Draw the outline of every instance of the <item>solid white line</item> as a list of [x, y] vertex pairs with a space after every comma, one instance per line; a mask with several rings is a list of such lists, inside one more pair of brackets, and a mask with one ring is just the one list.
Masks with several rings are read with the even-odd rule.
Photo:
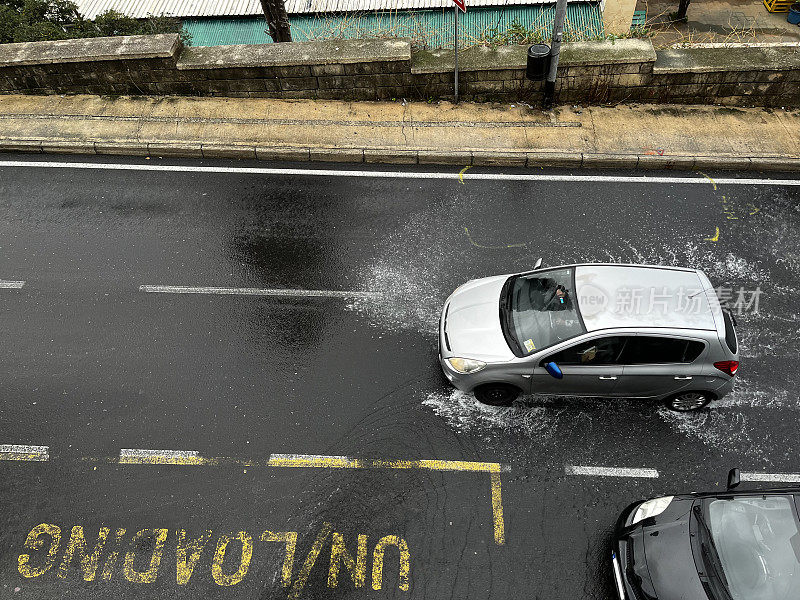
[[603, 467], [589, 466], [577, 466], [567, 465], [564, 472], [568, 475], [599, 476], [620, 477], [651, 478], [659, 478], [658, 470], [645, 468]]
[[14, 281], [0, 280], [0, 289], [21, 289], [25, 285], [25, 281]]
[[287, 289], [236, 288], [222, 287], [150, 285], [140, 285], [139, 290], [143, 292], [152, 293], [197, 294], [228, 295], [270, 296], [289, 297], [295, 296], [306, 297], [333, 297], [340, 298], [363, 297], [372, 297], [377, 296], [378, 292], [358, 291], [323, 290]]
[[[401, 179], [428, 179], [457, 180], [460, 173], [450, 172], [418, 172], [316, 169], [291, 169], [201, 166], [145, 164], [85, 163], [34, 161], [10, 161], [0, 161], [0, 167], [69, 168], [90, 170], [186, 172], [191, 173], [218, 173], [263, 175], [345, 177]], [[703, 176], [693, 177], [620, 176], [604, 175], [564, 175], [485, 173], [471, 171], [462, 175], [464, 180], [525, 181], [539, 181], [546, 182], [559, 181], [629, 183], [697, 184], [710, 185], [709, 179]], [[800, 179], [754, 179], [720, 178], [713, 181], [717, 184], [732, 185], [767, 185], [800, 186]]]
[[199, 453], [195, 451], [169, 450], [135, 449], [120, 449], [120, 458], [141, 457], [155, 457], [153, 456], [171, 458], [194, 458], [199, 457]]
[[753, 473], [741, 472], [740, 477], [741, 481], [748, 482], [773, 482], [796, 483], [800, 482], [800, 474], [796, 473]]

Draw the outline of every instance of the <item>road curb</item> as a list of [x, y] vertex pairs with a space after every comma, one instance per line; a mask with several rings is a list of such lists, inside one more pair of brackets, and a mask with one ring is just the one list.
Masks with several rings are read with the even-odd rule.
[[208, 143], [164, 142], [127, 142], [47, 139], [0, 139], [0, 152], [14, 152], [146, 156], [197, 158], [255, 159], [269, 161], [366, 163], [379, 164], [409, 164], [519, 167], [538, 168], [551, 167], [599, 169], [694, 170], [709, 169], [747, 171], [800, 171], [800, 156], [666, 155], [616, 153], [507, 151], [475, 150], [421, 150], [386, 148], [269, 147], [253, 145], [231, 145]]

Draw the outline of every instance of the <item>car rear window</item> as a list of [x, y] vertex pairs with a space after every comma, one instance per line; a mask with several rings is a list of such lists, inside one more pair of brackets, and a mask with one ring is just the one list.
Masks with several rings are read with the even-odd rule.
[[619, 363], [626, 364], [692, 363], [703, 352], [704, 346], [703, 342], [674, 338], [650, 336], [629, 337]]
[[726, 344], [732, 353], [736, 354], [738, 348], [736, 335], [731, 315], [728, 311], [723, 311], [724, 322], [725, 326], [725, 338]]

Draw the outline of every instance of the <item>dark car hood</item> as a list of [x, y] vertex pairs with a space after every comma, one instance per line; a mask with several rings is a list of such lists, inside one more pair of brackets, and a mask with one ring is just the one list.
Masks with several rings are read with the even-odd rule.
[[693, 557], [689, 532], [690, 514], [693, 499], [680, 500], [676, 498], [666, 512], [658, 517], [654, 524], [642, 528], [647, 566], [653, 588], [659, 600], [706, 600], [708, 597], [700, 580]]

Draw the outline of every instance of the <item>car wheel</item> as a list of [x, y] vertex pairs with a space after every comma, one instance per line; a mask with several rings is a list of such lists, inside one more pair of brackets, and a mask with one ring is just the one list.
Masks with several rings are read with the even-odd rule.
[[495, 406], [510, 406], [515, 399], [519, 396], [520, 392], [518, 388], [507, 384], [497, 383], [491, 383], [482, 385], [475, 389], [475, 396], [478, 401], [485, 404]]
[[689, 412], [701, 409], [710, 403], [712, 397], [708, 394], [703, 392], [693, 391], [687, 391], [670, 397], [667, 401], [667, 407], [673, 411], [682, 412]]

